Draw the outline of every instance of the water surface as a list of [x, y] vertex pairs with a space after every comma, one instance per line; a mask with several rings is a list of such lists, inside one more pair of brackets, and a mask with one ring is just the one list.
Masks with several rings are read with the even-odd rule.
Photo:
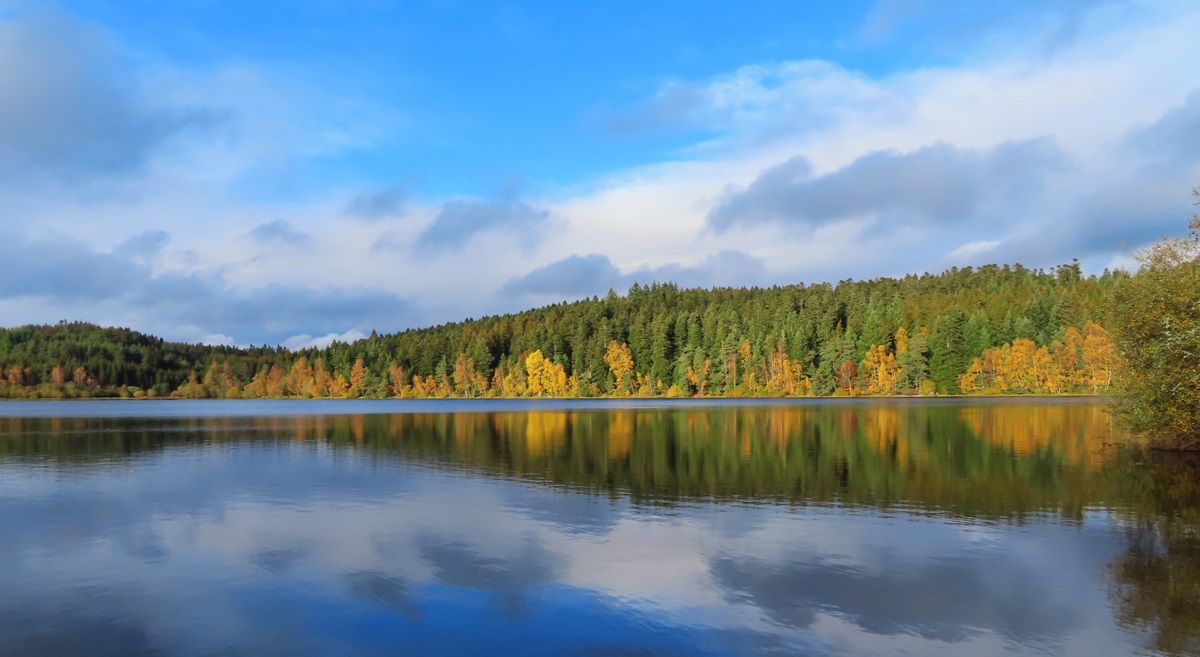
[[32, 402], [0, 405], [0, 655], [1077, 655], [1198, 654], [1200, 598], [1196, 470], [1187, 458], [1154, 459], [1105, 445], [1123, 440], [1098, 402], [946, 401], [866, 402], [143, 402]]

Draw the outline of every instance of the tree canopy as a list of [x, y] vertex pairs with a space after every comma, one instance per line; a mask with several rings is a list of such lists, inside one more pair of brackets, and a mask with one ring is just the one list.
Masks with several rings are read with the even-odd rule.
[[[1116, 289], [1113, 320], [1118, 346], [1124, 355], [1127, 365], [1122, 377], [1119, 415], [1134, 428], [1151, 433], [1153, 446], [1195, 449], [1200, 448], [1200, 214], [1191, 219], [1189, 237], [1165, 239], [1136, 254], [1142, 266], [1138, 274]], [[1200, 188], [1193, 192], [1200, 206]]]
[[1113, 290], [1127, 276], [1123, 271], [1083, 277], [1077, 262], [1045, 271], [1014, 265], [954, 269], [938, 274], [763, 288], [683, 289], [671, 283], [634, 284], [625, 296], [616, 293], [514, 313], [380, 335], [318, 349], [208, 347], [168, 342], [125, 329], [107, 329], [80, 323], [0, 329], [0, 397], [102, 396], [275, 397], [686, 396], [761, 396], [1104, 392], [1113, 381], [1114, 351], [1107, 331]]

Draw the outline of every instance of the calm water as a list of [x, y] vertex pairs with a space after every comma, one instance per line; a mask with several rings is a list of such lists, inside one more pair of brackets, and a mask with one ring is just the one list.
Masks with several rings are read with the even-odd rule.
[[8, 403], [0, 405], [0, 656], [175, 655], [1072, 655], [1197, 654], [1200, 647], [1200, 478], [1191, 459], [1139, 457], [1106, 444], [1122, 439], [1099, 404], [1087, 402], [813, 402], [777, 403], [231, 402]]

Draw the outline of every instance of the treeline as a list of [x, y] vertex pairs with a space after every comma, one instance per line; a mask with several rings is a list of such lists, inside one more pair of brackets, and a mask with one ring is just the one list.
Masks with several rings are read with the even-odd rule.
[[625, 296], [615, 294], [516, 313], [413, 330], [295, 352], [277, 348], [240, 349], [171, 343], [123, 329], [105, 329], [80, 323], [0, 330], [0, 395], [14, 397], [95, 396], [282, 397], [759, 396], [1104, 392], [1111, 386], [1117, 353], [1105, 328], [1114, 287], [1127, 276], [1121, 272], [1084, 277], [1075, 263], [1046, 271], [1010, 266], [952, 269], [941, 274], [867, 281], [760, 288], [681, 289], [673, 284], [634, 285]]
[[192, 372], [215, 360], [228, 367], [231, 375], [247, 381], [261, 368], [293, 358], [287, 350], [276, 347], [243, 349], [170, 342], [124, 328], [105, 328], [81, 322], [63, 322], [50, 326], [26, 326], [0, 330], [0, 397], [38, 397], [145, 396], [166, 396], [186, 381]]

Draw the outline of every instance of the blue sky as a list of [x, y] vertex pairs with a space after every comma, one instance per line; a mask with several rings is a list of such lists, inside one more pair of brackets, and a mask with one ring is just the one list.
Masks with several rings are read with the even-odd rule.
[[513, 310], [668, 278], [688, 286], [771, 284], [896, 275], [999, 261], [1049, 267], [1078, 257], [1089, 271], [1129, 265], [1128, 250], [1186, 227], [1191, 189], [1200, 184], [1200, 8], [1186, 1], [953, 2], [942, 0], [717, 3], [397, 2], [378, 0], [268, 2], [80, 0], [55, 3], [0, 0], [0, 235], [13, 255], [0, 286], [0, 315], [6, 325], [74, 319], [124, 325], [187, 341], [302, 344]]

